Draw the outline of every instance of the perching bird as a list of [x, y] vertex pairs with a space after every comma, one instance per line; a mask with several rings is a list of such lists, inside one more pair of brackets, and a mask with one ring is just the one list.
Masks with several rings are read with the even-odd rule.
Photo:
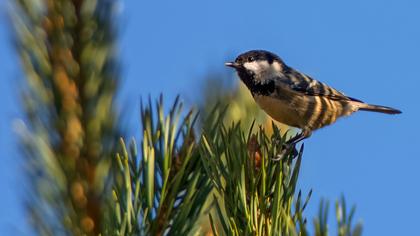
[[359, 110], [371, 111], [389, 114], [398, 114], [402, 112], [390, 107], [368, 104], [354, 98], [347, 96], [331, 87], [312, 78], [286, 65], [281, 58], [270, 52], [262, 50], [252, 50], [239, 55], [234, 62], [229, 62], [224, 65], [235, 68], [240, 78], [250, 91], [255, 100], [264, 111], [275, 120], [290, 126], [300, 128], [302, 132], [288, 141], [288, 144], [294, 144], [310, 136], [312, 131], [334, 123], [338, 118], [349, 115]]

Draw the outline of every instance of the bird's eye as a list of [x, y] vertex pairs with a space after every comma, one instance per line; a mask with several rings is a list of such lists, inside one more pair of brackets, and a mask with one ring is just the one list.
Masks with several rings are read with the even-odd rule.
[[248, 60], [246, 61], [251, 62], [255, 60], [254, 57], [251, 56], [246, 59]]

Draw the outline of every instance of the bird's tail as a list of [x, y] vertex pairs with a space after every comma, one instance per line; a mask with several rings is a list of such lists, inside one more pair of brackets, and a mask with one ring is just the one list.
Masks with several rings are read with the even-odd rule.
[[388, 114], [398, 114], [402, 113], [400, 110], [389, 107], [379, 105], [375, 105], [363, 103], [360, 103], [359, 108], [359, 110], [369, 111], [374, 112], [376, 112]]

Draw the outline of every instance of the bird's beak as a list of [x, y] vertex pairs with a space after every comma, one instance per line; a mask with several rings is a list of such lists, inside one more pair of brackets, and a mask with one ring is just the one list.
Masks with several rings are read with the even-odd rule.
[[240, 67], [241, 66], [237, 63], [235, 62], [226, 62], [225, 65], [226, 66], [230, 67], [235, 68], [235, 69]]

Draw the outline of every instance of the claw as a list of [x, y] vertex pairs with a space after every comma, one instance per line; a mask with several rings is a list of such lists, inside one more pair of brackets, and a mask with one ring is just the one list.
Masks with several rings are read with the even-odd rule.
[[283, 149], [282, 152], [278, 154], [277, 154], [275, 158], [272, 158], [272, 161], [279, 161], [283, 159], [286, 153], [285, 149], [284, 151]]

